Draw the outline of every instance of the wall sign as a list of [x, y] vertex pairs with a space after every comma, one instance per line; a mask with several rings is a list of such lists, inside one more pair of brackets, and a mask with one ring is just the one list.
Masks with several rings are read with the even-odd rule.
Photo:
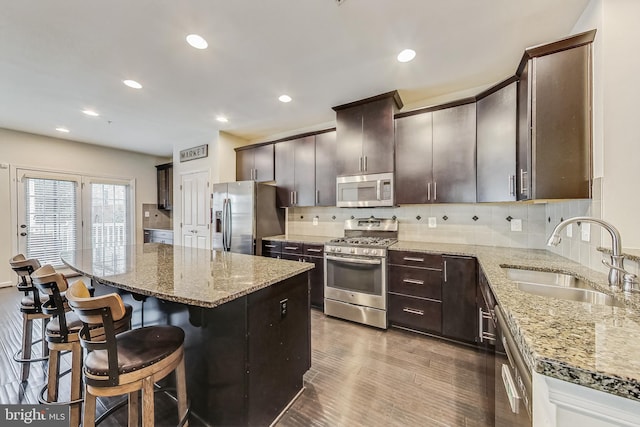
[[180, 151], [180, 162], [182, 162], [208, 157], [208, 143], [200, 146], [194, 147]]

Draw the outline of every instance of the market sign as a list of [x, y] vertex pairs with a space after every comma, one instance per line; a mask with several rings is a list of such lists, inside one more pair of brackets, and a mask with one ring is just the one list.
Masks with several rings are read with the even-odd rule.
[[197, 159], [204, 158], [208, 156], [208, 143], [200, 146], [194, 147], [180, 151], [180, 162], [183, 162]]

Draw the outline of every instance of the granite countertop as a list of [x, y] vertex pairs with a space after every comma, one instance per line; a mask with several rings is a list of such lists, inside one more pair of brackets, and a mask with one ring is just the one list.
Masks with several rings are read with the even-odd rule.
[[286, 235], [280, 235], [265, 237], [261, 240], [284, 241], [300, 243], [321, 244], [325, 244], [336, 237], [324, 236], [319, 236], [301, 235], [290, 234]]
[[[640, 401], [640, 293], [626, 295], [619, 291], [613, 292], [609, 290], [607, 276], [546, 250], [515, 249], [480, 246], [400, 241], [390, 249], [477, 257], [499, 304], [503, 310], [511, 331], [528, 365], [532, 370], [541, 374], [627, 398]], [[567, 273], [586, 280], [596, 289], [613, 296], [621, 302], [624, 307], [612, 307], [537, 296], [519, 290], [503, 271], [502, 266]]]
[[312, 269], [314, 263], [305, 263], [241, 254], [192, 248], [155, 243], [148, 243], [143, 245], [134, 245], [63, 252], [61, 255], [62, 261], [72, 269], [90, 278], [115, 287], [167, 300], [201, 307], [212, 308]]

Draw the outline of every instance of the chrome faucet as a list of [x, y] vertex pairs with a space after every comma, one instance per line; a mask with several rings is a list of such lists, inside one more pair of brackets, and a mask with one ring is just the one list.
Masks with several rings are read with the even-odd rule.
[[[615, 289], [619, 289], [623, 281], [623, 276], [628, 275], [623, 266], [624, 257], [622, 253], [621, 237], [619, 231], [612, 225], [600, 219], [591, 217], [573, 217], [560, 222], [554, 229], [546, 244], [549, 246], [556, 246], [561, 242], [560, 232], [568, 225], [575, 222], [579, 225], [583, 222], [594, 223], [599, 225], [610, 233], [612, 240], [612, 245], [611, 264], [603, 260], [603, 263], [610, 268], [608, 277], [608, 281], [611, 288]], [[624, 277], [625, 281], [625, 290], [627, 290], [627, 277]]]

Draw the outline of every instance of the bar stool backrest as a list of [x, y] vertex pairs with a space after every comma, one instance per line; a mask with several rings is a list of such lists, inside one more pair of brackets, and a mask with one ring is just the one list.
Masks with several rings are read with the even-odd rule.
[[33, 285], [41, 292], [49, 296], [49, 300], [42, 305], [43, 312], [58, 317], [60, 328], [60, 340], [66, 342], [69, 332], [66, 320], [64, 300], [61, 293], [68, 289], [68, 283], [64, 275], [57, 272], [51, 265], [47, 264], [33, 272], [31, 277]]
[[33, 296], [35, 308], [39, 313], [41, 310], [41, 302], [39, 296], [39, 294], [32, 283], [31, 274], [41, 266], [38, 260], [34, 258], [27, 259], [23, 254], [17, 254], [9, 260], [11, 267], [18, 276], [20, 280], [17, 284], [18, 290], [25, 293], [25, 296]]
[[[115, 324], [127, 315], [124, 303], [119, 295], [115, 293], [95, 297], [91, 297], [87, 288], [82, 281], [77, 281], [70, 286], [66, 294], [69, 305], [83, 322], [83, 327], [79, 333], [81, 344], [87, 351], [100, 350], [107, 350], [109, 374], [107, 385], [119, 385], [118, 362], [118, 356], [116, 338], [116, 334], [123, 330]], [[100, 380], [100, 384], [105, 386], [105, 381]], [[95, 330], [100, 330], [100, 334], [96, 334]], [[86, 378], [87, 384], [92, 381]]]

